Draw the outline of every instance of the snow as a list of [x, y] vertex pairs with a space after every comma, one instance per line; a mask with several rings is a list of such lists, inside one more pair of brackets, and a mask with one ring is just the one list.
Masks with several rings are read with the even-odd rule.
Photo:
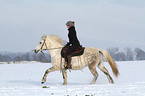
[[[73, 71], [69, 72], [68, 70], [68, 85], [66, 86], [60, 85], [64, 82], [63, 81], [62, 75], [60, 71], [53, 72], [49, 74], [47, 78], [47, 82], [43, 85], [41, 85], [41, 80], [45, 70], [52, 66], [50, 63], [46, 63], [32, 62], [25, 64], [26, 63], [16, 64], [0, 64], [0, 96], [145, 96], [145, 61], [127, 61], [123, 62], [116, 62], [118, 66], [118, 68], [120, 72], [120, 76], [117, 78], [114, 76], [108, 63], [106, 61], [104, 64], [113, 78], [115, 83], [116, 84], [109, 84], [107, 77], [97, 68], [97, 70], [99, 74], [96, 84], [92, 85], [89, 84], [93, 78], [92, 74], [90, 72], [87, 67], [82, 70]], [[49, 87], [50, 88], [43, 88], [41, 87], [45, 85]]]

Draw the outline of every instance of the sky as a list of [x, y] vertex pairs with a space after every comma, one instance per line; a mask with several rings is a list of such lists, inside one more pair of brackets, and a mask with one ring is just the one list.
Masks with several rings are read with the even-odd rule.
[[65, 25], [66, 22], [71, 20], [75, 21], [75, 25], [77, 32], [78, 37], [82, 45], [86, 47], [93, 47], [97, 48], [106, 49], [112, 47], [119, 47], [121, 50], [127, 47], [134, 48], [138, 47], [145, 50], [145, 0], [0, 0], [0, 51], [19, 52], [27, 52], [33, 50], [41, 39], [42, 34], [50, 35], [54, 34], [62, 38], [66, 41], [68, 41], [67, 35], [68, 31]]

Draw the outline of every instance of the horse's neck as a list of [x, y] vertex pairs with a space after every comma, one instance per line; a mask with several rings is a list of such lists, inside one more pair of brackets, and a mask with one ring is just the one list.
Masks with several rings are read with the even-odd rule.
[[[58, 54], [60, 54], [60, 52], [61, 47], [63, 47], [63, 45], [54, 40], [50, 39], [52, 40], [47, 40], [46, 44], [47, 42], [47, 45], [50, 45], [46, 47], [49, 47], [47, 48], [52, 50], [48, 50], [50, 53], [51, 57], [53, 57], [57, 55]], [[60, 49], [54, 49], [56, 48], [60, 48]]]

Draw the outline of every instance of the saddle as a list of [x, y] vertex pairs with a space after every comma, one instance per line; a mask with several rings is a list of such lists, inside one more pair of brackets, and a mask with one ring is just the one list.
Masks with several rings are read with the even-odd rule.
[[[83, 46], [81, 44], [77, 49], [70, 54], [72, 56], [70, 57], [81, 56], [84, 52], [85, 47], [81, 47]], [[70, 46], [65, 46], [67, 47], [62, 48], [61, 52], [61, 56], [64, 58], [65, 58], [65, 54], [69, 47]]]

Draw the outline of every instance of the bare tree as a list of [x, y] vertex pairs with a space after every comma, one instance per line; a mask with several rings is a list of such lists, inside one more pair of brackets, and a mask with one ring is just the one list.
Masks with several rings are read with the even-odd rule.
[[3, 56], [5, 62], [13, 60], [10, 58], [12, 57], [5, 55], [7, 56]]
[[4, 61], [4, 59], [2, 55], [0, 53], [0, 61]]
[[19, 56], [17, 56], [13, 58], [13, 61], [19, 61], [19, 62], [23, 59]]
[[145, 60], [145, 51], [143, 51], [143, 50], [139, 48], [135, 48], [136, 58], [136, 60]]
[[28, 52], [27, 53], [21, 56], [22, 60], [26, 61], [30, 61], [30, 56]]
[[131, 48], [128, 47], [124, 49], [126, 57], [126, 60], [130, 60], [129, 61], [133, 60], [133, 56], [134, 58], [133, 53], [133, 52]]
[[117, 61], [126, 61], [126, 54], [125, 56], [124, 52], [119, 52], [115, 54], [114, 59]]
[[117, 47], [110, 47], [112, 48], [108, 48], [107, 51], [109, 52], [113, 59], [115, 59], [115, 54], [117, 54], [119, 50], [119, 48]]

